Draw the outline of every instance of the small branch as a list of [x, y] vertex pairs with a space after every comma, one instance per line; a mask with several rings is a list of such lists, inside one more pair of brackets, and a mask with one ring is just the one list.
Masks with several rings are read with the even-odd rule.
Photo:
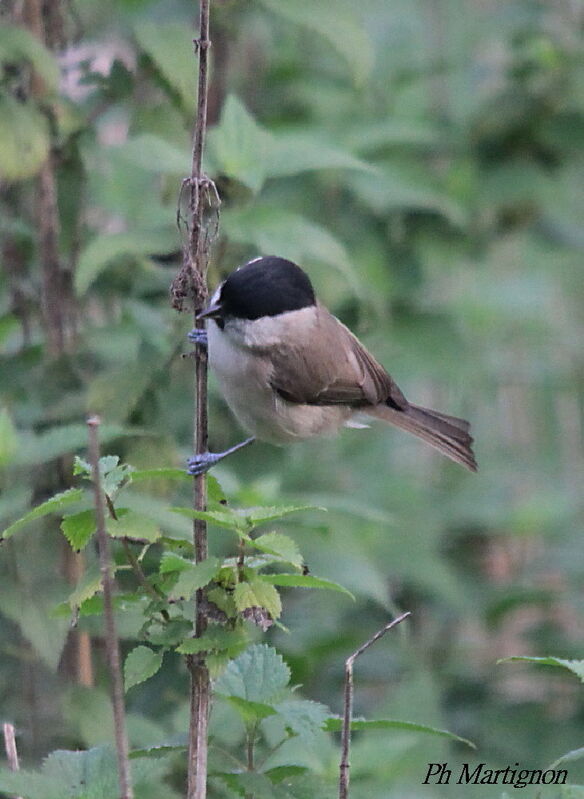
[[[18, 754], [16, 744], [14, 726], [10, 723], [3, 723], [3, 732], [5, 745], [5, 749], [10, 771], [19, 771], [20, 768]], [[15, 797], [15, 799], [22, 799], [22, 797]]]
[[345, 662], [344, 707], [341, 740], [341, 757], [339, 769], [340, 773], [339, 780], [339, 799], [349, 799], [349, 771], [350, 767], [349, 758], [351, 735], [351, 726], [353, 702], [353, 668], [355, 660], [373, 644], [381, 638], [389, 631], [412, 614], [409, 612], [405, 612], [386, 625], [353, 653]]
[[98, 432], [100, 421], [96, 415], [87, 420], [89, 441], [89, 459], [92, 469], [97, 535], [103, 591], [105, 626], [105, 638], [108, 661], [110, 670], [116, 747], [121, 799], [133, 799], [133, 793], [129, 762], [129, 749], [126, 728], [123, 683], [119, 647], [113, 608], [113, 589], [112, 564], [109, 540], [106, 530], [105, 517], [105, 499], [101, 484], [101, 479], [99, 467], [100, 451]]

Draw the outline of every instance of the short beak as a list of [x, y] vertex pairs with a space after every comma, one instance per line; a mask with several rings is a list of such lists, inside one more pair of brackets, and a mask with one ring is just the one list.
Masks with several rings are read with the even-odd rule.
[[219, 318], [222, 314], [222, 307], [220, 301], [215, 301], [208, 305], [207, 307], [197, 314], [196, 319], [199, 320], [213, 318]]

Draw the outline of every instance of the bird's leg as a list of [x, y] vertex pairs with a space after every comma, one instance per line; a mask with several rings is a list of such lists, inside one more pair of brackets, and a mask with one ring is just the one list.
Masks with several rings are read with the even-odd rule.
[[187, 460], [188, 469], [188, 473], [194, 476], [202, 474], [206, 472], [221, 460], [247, 445], [255, 441], [255, 437], [251, 437], [220, 453], [216, 453], [206, 452], [195, 455]]
[[207, 347], [207, 331], [202, 328], [195, 328], [189, 332], [187, 336], [190, 341], [196, 345]]

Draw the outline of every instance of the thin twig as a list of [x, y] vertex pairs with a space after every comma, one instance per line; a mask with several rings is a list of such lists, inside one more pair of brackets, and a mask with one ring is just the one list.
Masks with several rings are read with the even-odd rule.
[[113, 608], [113, 588], [112, 565], [109, 540], [106, 530], [105, 515], [105, 498], [101, 483], [101, 477], [99, 468], [100, 450], [98, 432], [100, 421], [96, 415], [87, 419], [89, 442], [89, 459], [92, 469], [97, 536], [103, 592], [105, 627], [105, 643], [110, 671], [116, 747], [121, 799], [133, 799], [129, 759], [129, 750], [126, 727], [123, 683], [119, 647]]
[[341, 740], [341, 757], [339, 769], [340, 773], [339, 780], [339, 799], [349, 799], [349, 771], [350, 767], [349, 758], [351, 735], [351, 728], [353, 701], [353, 668], [355, 660], [373, 644], [381, 638], [389, 631], [412, 614], [408, 611], [387, 624], [354, 652], [350, 656], [345, 663], [344, 706]]
[[[204, 231], [204, 215], [211, 184], [201, 170], [206, 129], [208, 94], [208, 55], [210, 46], [209, 31], [210, 0], [199, 0], [199, 37], [195, 42], [198, 54], [198, 87], [196, 120], [194, 133], [190, 185], [190, 217], [188, 254], [195, 305], [195, 327], [202, 328], [205, 322], [196, 319], [197, 312], [207, 296], [206, 276], [209, 251], [207, 238]], [[206, 799], [207, 788], [208, 726], [210, 699], [210, 682], [208, 669], [204, 657], [200, 655], [188, 659], [191, 678], [189, 736], [187, 772], [187, 799]], [[208, 447], [207, 384], [207, 350], [198, 344], [195, 348], [195, 375], [194, 450], [197, 455], [206, 452]], [[193, 532], [195, 561], [200, 562], [208, 557], [207, 526], [203, 520], [194, 520]], [[205, 474], [194, 477], [193, 494], [193, 505], [196, 510], [206, 510], [206, 481]], [[207, 619], [204, 609], [204, 592], [201, 588], [196, 594], [195, 635], [202, 636], [207, 628]]]
[[[3, 723], [3, 731], [6, 754], [10, 770], [13, 771], [19, 771], [20, 768], [18, 754], [16, 744], [14, 726], [10, 723]], [[19, 796], [14, 799], [23, 799]]]

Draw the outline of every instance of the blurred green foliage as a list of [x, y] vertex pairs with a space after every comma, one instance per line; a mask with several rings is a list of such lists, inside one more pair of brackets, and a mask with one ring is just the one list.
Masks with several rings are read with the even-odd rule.
[[[222, 195], [221, 227], [209, 277], [212, 285], [249, 256], [272, 253], [296, 259], [311, 274], [321, 299], [366, 342], [413, 401], [471, 419], [481, 471], [473, 477], [398, 432], [378, 427], [282, 450], [258, 443], [215, 470], [229, 496], [245, 504], [325, 504], [330, 513], [285, 522], [313, 572], [347, 586], [358, 602], [332, 592], [290, 590], [284, 602], [283, 629], [268, 633], [306, 696], [340, 711], [344, 659], [399, 608], [413, 611], [412, 620], [365, 654], [356, 667], [356, 713], [443, 726], [477, 742], [477, 756], [451, 744], [392, 729], [356, 734], [353, 747], [352, 797], [499, 797], [493, 786], [420, 786], [429, 761], [472, 762], [542, 768], [582, 743], [584, 715], [578, 680], [564, 671], [495, 661], [512, 654], [581, 659], [584, 306], [584, 96], [583, 5], [581, 0], [363, 0], [357, 5], [346, 0], [214, 0], [207, 167]], [[183, 467], [192, 439], [192, 371], [186, 334], [192, 323], [169, 308], [168, 287], [181, 262], [181, 236], [175, 224], [180, 180], [188, 174], [194, 101], [193, 4], [184, 0], [76, 0], [63, 6], [63, 41], [58, 60], [14, 19], [19, 3], [9, 3], [0, 36], [0, 220], [3, 272], [0, 287], [0, 522], [3, 529], [32, 506], [69, 487], [72, 454], [85, 448], [85, 412], [102, 413], [104, 446], [138, 468]], [[74, 634], [53, 609], [69, 596], [77, 575], [54, 522], [35, 521], [3, 546], [0, 556], [0, 704], [3, 716], [18, 725], [20, 754], [30, 763], [53, 748], [95, 746], [111, 739], [97, 618], [82, 617]], [[167, 658], [157, 675], [128, 694], [132, 745], [142, 748], [185, 730], [188, 681], [180, 658]], [[37, 183], [49, 152], [57, 179], [64, 344], [57, 352], [47, 349], [56, 309], [48, 307]], [[128, 507], [156, 519], [162, 529], [188, 531], [188, 521], [166, 511], [169, 505], [188, 505], [190, 490], [160, 476], [153, 484], [128, 490]], [[334, 779], [338, 750], [324, 733], [286, 756]], [[241, 433], [211, 382], [211, 446], [218, 450], [238, 440]], [[230, 750], [245, 736], [233, 707], [218, 703], [211, 723], [216, 746]], [[83, 685], [79, 641], [85, 632], [93, 649], [94, 686]], [[229, 555], [231, 542], [214, 527], [210, 554]], [[133, 649], [137, 628], [126, 617], [124, 647]], [[571, 783], [584, 780], [578, 761], [568, 763]], [[213, 796], [238, 796], [236, 789], [216, 784]], [[42, 91], [32, 87], [31, 68], [44, 76]]]

